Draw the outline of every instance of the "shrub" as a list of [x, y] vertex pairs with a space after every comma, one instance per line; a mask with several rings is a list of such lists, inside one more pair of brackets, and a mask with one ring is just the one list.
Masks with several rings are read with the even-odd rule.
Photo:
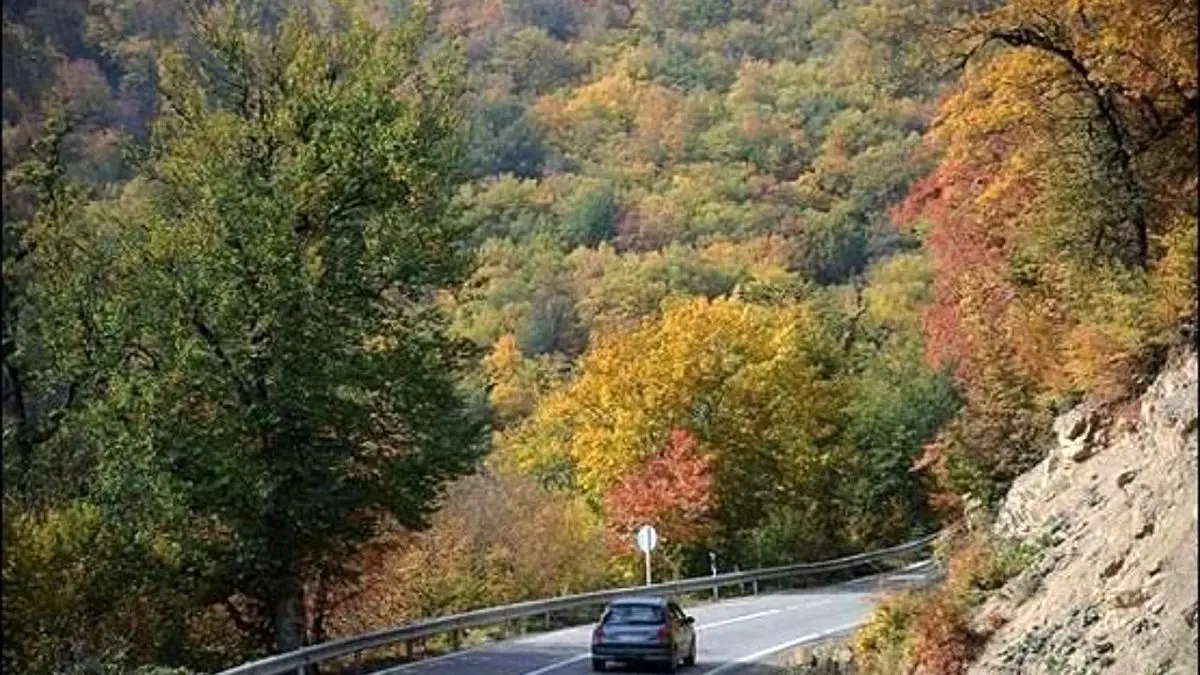
[[[220, 658], [242, 660], [249, 655], [230, 624], [203, 620], [204, 610], [181, 582], [170, 541], [135, 530], [126, 523], [114, 523], [97, 504], [80, 501], [37, 512], [6, 503], [4, 523], [4, 668], [13, 672], [112, 675], [131, 672], [145, 664], [216, 666]], [[188, 626], [204, 623], [204, 636], [188, 634]]]
[[947, 571], [946, 579], [940, 586], [929, 592], [909, 592], [884, 598], [854, 640], [856, 656], [863, 675], [893, 675], [918, 671], [924, 675], [955, 675], [964, 672], [982, 645], [984, 637], [973, 632], [969, 625], [972, 610], [989, 594], [1026, 568], [1036, 555], [1038, 547], [1015, 540], [995, 538], [983, 522], [978, 530], [949, 537], [937, 543], [934, 557]]
[[914, 661], [924, 675], [957, 675], [964, 673], [981, 645], [981, 638], [973, 633], [968, 625], [970, 616], [969, 607], [965, 599], [951, 588], [943, 588], [927, 597], [915, 618], [912, 641]]
[[904, 592], [883, 598], [870, 617], [854, 638], [854, 649], [858, 666], [862, 675], [897, 675], [911, 671], [913, 667], [913, 639], [912, 626], [920, 610], [925, 594], [910, 592]]
[[461, 479], [450, 486], [442, 509], [434, 516], [427, 532], [401, 533], [376, 540], [360, 557], [361, 576], [330, 598], [329, 633], [337, 638], [442, 614], [467, 611], [481, 607], [592, 590], [610, 585], [608, 549], [602, 526], [582, 502], [566, 494], [545, 491], [531, 478], [485, 473]]
[[998, 539], [988, 534], [974, 534], [969, 537], [949, 559], [947, 583], [957, 594], [971, 601], [980, 600], [981, 595], [997, 589], [1028, 566], [1036, 552], [1036, 547], [1013, 539]]

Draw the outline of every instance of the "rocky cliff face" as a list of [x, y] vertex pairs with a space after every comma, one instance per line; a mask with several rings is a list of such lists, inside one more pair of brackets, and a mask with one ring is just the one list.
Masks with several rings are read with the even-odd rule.
[[1082, 406], [1060, 417], [1055, 426], [1058, 442], [1040, 465], [1014, 482], [996, 523], [1000, 534], [1043, 543], [1040, 560], [1011, 581], [977, 615], [978, 630], [991, 635], [971, 675], [1011, 673], [1056, 675], [1102, 673], [1137, 675], [1196, 673], [1197, 665], [1197, 359], [1195, 351], [1173, 357], [1136, 406], [1115, 414]]

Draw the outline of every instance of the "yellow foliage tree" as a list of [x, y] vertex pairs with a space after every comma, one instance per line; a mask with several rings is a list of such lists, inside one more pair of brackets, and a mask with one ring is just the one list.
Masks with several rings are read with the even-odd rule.
[[797, 304], [779, 308], [758, 306], [734, 300], [687, 299], [671, 302], [661, 319], [648, 319], [635, 329], [598, 335], [582, 361], [578, 379], [546, 399], [526, 424], [503, 436], [500, 453], [521, 470], [573, 484], [596, 502], [622, 478], [661, 452], [674, 429], [690, 429], [714, 458], [718, 519], [728, 528], [753, 526], [772, 505], [807, 499], [819, 501], [825, 493], [823, 486], [844, 455], [838, 436], [844, 392], [831, 374], [833, 348], [811, 308]]

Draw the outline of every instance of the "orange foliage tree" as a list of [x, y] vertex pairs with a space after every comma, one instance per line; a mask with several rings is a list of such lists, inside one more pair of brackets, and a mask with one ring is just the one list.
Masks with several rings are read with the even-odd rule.
[[373, 542], [358, 559], [359, 578], [350, 583], [328, 586], [328, 632], [332, 636], [350, 635], [442, 614], [465, 611], [484, 606], [586, 591], [609, 585], [609, 550], [601, 523], [580, 500], [567, 494], [546, 492], [530, 478], [500, 473], [485, 473], [464, 478], [451, 486], [442, 509], [433, 517], [430, 529], [419, 534], [395, 530]]

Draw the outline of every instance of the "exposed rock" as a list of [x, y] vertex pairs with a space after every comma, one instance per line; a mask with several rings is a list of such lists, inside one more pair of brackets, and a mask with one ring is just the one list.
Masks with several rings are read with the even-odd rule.
[[1115, 575], [1121, 569], [1124, 564], [1125, 558], [1123, 553], [1122, 555], [1110, 561], [1101, 571], [1099, 575], [1101, 579], [1106, 579]]
[[1132, 522], [1132, 530], [1134, 540], [1140, 540], [1152, 534], [1155, 529], [1154, 515], [1143, 507], [1133, 509], [1131, 518]]
[[857, 671], [851, 649], [847, 641], [842, 640], [811, 647], [802, 647], [777, 656], [776, 665], [789, 667], [788, 673], [808, 675], [854, 675]]
[[1054, 424], [1054, 430], [1061, 446], [1076, 440], [1084, 434], [1092, 423], [1092, 411], [1081, 408], [1075, 408], [1059, 417]]
[[1151, 618], [1143, 616], [1134, 623], [1133, 630], [1134, 634], [1140, 635], [1148, 631], [1151, 631], [1155, 629], [1159, 626], [1158, 622]]
[[1137, 421], [1133, 419], [1122, 417], [1117, 422], [1114, 427], [1114, 432], [1119, 435], [1128, 434], [1136, 432], [1138, 428]]
[[1096, 445], [1090, 442], [1090, 437], [1085, 437], [1082, 441], [1068, 445], [1063, 447], [1063, 454], [1069, 459], [1076, 462], [1080, 462], [1090, 458], [1096, 453]]
[[1075, 462], [1086, 460], [1095, 454], [1103, 433], [1097, 411], [1090, 408], [1080, 407], [1067, 412], [1056, 420], [1054, 428], [1061, 455]]
[[1066, 444], [1083, 435], [1091, 421], [1090, 413], [1080, 408], [1073, 409], [1054, 421], [1054, 430], [1060, 444]]
[[1136, 675], [1192, 673], [1197, 670], [1197, 459], [1197, 356], [1191, 352], [1173, 356], [1137, 402], [1125, 407], [1138, 418], [1115, 424], [1094, 407], [1081, 406], [1057, 418], [1054, 428], [1057, 441], [1040, 464], [1015, 480], [996, 519], [997, 533], [1043, 543], [1041, 558], [987, 601], [972, 619], [972, 627], [989, 637], [970, 675], [1019, 673], [1033, 675], [1107, 673]]
[[1126, 609], [1138, 606], [1144, 603], [1148, 598], [1141, 588], [1120, 590], [1112, 596], [1111, 603], [1115, 608]]
[[1154, 523], [1151, 521], [1144, 521], [1135, 531], [1134, 538], [1140, 540], [1154, 533]]
[[1004, 596], [1010, 600], [1010, 604], [1014, 607], [1020, 606], [1022, 604], [1036, 593], [1040, 587], [1043, 576], [1035, 573], [1023, 573], [1006, 585]]

